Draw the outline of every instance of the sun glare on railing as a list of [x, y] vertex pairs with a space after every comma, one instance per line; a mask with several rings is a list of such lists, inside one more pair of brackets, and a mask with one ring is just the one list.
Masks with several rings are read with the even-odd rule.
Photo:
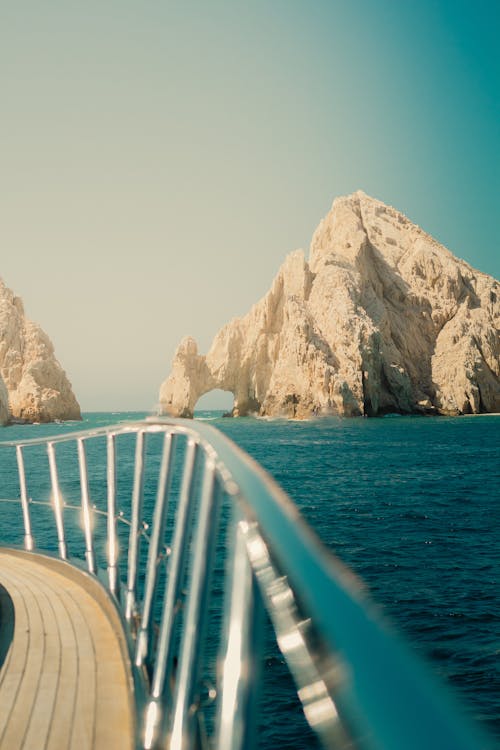
[[118, 541], [115, 537], [111, 536], [108, 540], [106, 546], [107, 558], [111, 565], [115, 565], [119, 555], [119, 545]]
[[240, 683], [240, 677], [243, 664], [241, 659], [242, 647], [242, 639], [241, 622], [238, 620], [230, 624], [227, 652], [223, 667], [223, 684], [224, 688], [221, 712], [222, 727], [230, 726], [237, 703], [238, 688]]
[[145, 727], [145, 735], [144, 744], [145, 750], [149, 750], [152, 746], [155, 735], [155, 733], [158, 715], [158, 704], [155, 702], [150, 702], [146, 710]]
[[312, 727], [319, 725], [338, 721], [339, 718], [337, 709], [332, 699], [328, 694], [328, 690], [324, 681], [320, 680], [315, 683], [306, 686], [298, 691], [299, 696], [303, 704], [305, 714]]
[[94, 514], [83, 509], [79, 514], [79, 523], [80, 527], [84, 532], [88, 532], [93, 533], [95, 526], [95, 521]]

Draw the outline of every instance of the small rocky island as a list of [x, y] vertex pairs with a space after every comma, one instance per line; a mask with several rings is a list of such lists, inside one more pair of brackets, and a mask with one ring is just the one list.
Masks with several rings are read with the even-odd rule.
[[186, 337], [176, 350], [171, 373], [160, 388], [160, 400], [162, 412], [191, 418], [199, 397], [213, 389], [222, 389], [234, 393], [233, 416], [250, 414], [304, 418], [314, 415], [375, 416], [387, 413], [470, 414], [500, 411], [500, 285], [495, 279], [470, 267], [395, 209], [360, 192], [337, 199], [313, 235], [308, 262], [301, 250], [288, 255], [267, 294], [244, 317], [231, 320], [216, 336], [207, 355], [199, 355], [195, 340]]
[[55, 357], [53, 345], [43, 330], [36, 324], [25, 317], [23, 303], [0, 279], [0, 424], [5, 424], [11, 421], [34, 422], [46, 422], [61, 420], [81, 419], [80, 407], [74, 395], [68, 378]]

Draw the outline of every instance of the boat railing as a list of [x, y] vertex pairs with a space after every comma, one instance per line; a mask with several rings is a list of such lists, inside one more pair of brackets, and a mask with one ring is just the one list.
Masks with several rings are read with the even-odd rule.
[[[138, 724], [138, 748], [209, 748], [237, 750], [254, 746], [263, 644], [260, 623], [266, 610], [279, 647], [293, 677], [305, 717], [324, 747], [396, 750], [478, 748], [475, 730], [449, 705], [447, 696], [386, 625], [356, 577], [322, 547], [300, 516], [295, 505], [261, 467], [220, 432], [206, 423], [162, 418], [37, 439], [1, 443], [16, 452], [19, 496], [15, 499], [22, 513], [25, 550], [52, 551], [65, 561], [76, 562], [71, 546], [77, 528], [88, 574], [99, 575], [121, 614], [127, 632], [134, 677]], [[39, 543], [32, 516], [41, 505], [51, 510], [53, 529], [51, 544]], [[67, 530], [68, 511], [78, 510], [81, 522]], [[33, 476], [29, 469], [34, 454], [38, 456]], [[105, 530], [98, 531], [97, 518], [104, 520]], [[41, 469], [40, 451], [47, 452]]]

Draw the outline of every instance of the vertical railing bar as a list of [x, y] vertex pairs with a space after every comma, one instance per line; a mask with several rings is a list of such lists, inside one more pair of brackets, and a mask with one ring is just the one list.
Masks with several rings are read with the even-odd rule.
[[85, 438], [77, 438], [77, 446], [79, 465], [81, 496], [81, 502], [83, 519], [85, 542], [85, 553], [89, 572], [95, 575], [96, 569], [92, 530], [93, 526], [93, 517], [90, 502], [87, 461], [85, 447]]
[[24, 546], [27, 551], [32, 551], [34, 548], [34, 541], [32, 533], [31, 521], [29, 509], [29, 501], [27, 491], [26, 477], [25, 470], [23, 452], [21, 445], [16, 445], [16, 454], [18, 469], [20, 488], [20, 494], [25, 534], [24, 535]]
[[229, 533], [235, 537], [232, 557], [227, 566], [230, 590], [225, 596], [224, 609], [225, 631], [221, 652], [221, 661], [223, 668], [218, 703], [218, 712], [214, 747], [218, 750], [250, 750], [254, 745], [254, 734], [257, 723], [255, 715], [257, 703], [258, 677], [262, 648], [261, 633], [263, 606], [247, 553], [246, 541], [239, 522], [241, 516], [240, 511], [233, 506]]
[[167, 579], [153, 672], [151, 686], [150, 701], [145, 715], [144, 748], [149, 749], [158, 739], [160, 728], [165, 719], [164, 710], [165, 701], [163, 697], [165, 686], [170, 683], [172, 668], [172, 645], [174, 638], [174, 625], [187, 554], [188, 536], [195, 499], [195, 485], [194, 478], [200, 449], [197, 441], [190, 437], [187, 443], [182, 476], [182, 484], [176, 514], [171, 556], [169, 562], [169, 573]]
[[127, 584], [125, 614], [126, 620], [131, 620], [135, 612], [136, 606], [136, 592], [138, 568], [138, 561], [140, 546], [140, 529], [143, 501], [144, 479], [145, 439], [145, 434], [144, 430], [138, 430], [136, 437], [136, 442], [133, 491], [131, 506], [131, 525], [129, 538]]
[[194, 745], [196, 734], [195, 729], [196, 715], [192, 710], [203, 651], [200, 646], [203, 642], [206, 609], [203, 605], [207, 593], [213, 552], [216, 539], [213, 532], [217, 521], [215, 510], [215, 463], [212, 457], [206, 457], [198, 521], [193, 542], [194, 554], [187, 595], [175, 688], [171, 727], [171, 747], [182, 747], [188, 749]]
[[115, 434], [109, 433], [107, 436], [107, 547], [108, 569], [108, 582], [109, 588], [112, 594], [118, 597], [118, 542], [116, 524], [116, 453]]
[[172, 543], [172, 552], [169, 563], [169, 569], [159, 634], [151, 691], [152, 698], [158, 700], [163, 693], [165, 682], [169, 680], [171, 665], [171, 647], [176, 606], [182, 583], [182, 577], [187, 551], [187, 534], [192, 514], [192, 507], [194, 503], [193, 480], [196, 461], [199, 450], [199, 444], [191, 438], [187, 444], [183, 473], [182, 485], [176, 517], [174, 535]]
[[142, 608], [140, 628], [137, 636], [135, 661], [137, 666], [141, 666], [145, 661], [150, 651], [151, 621], [157, 580], [158, 564], [161, 543], [164, 535], [165, 524], [172, 477], [172, 467], [175, 454], [175, 445], [176, 437], [170, 433], [165, 433], [154, 514], [148, 554], [144, 599]]
[[53, 499], [53, 506], [57, 532], [59, 552], [60, 557], [65, 561], [67, 558], [67, 547], [65, 538], [65, 534], [63, 518], [63, 502], [60, 490], [58, 478], [56, 458], [54, 445], [50, 440], [47, 444], [47, 448]]

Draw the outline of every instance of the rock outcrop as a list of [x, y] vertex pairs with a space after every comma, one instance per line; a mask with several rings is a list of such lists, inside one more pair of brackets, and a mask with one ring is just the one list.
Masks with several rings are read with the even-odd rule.
[[234, 393], [234, 415], [251, 413], [301, 418], [316, 414], [363, 415], [373, 416], [391, 412], [461, 414], [500, 411], [500, 283], [460, 260], [398, 211], [360, 192], [337, 199], [313, 236], [308, 263], [301, 250], [288, 255], [269, 291], [244, 317], [232, 320], [217, 334], [206, 357], [199, 354], [193, 338], [183, 339], [175, 355], [171, 374], [161, 386], [160, 400], [162, 412], [191, 417], [198, 397], [215, 388]]
[[5, 384], [0, 375], [0, 425], [5, 425], [9, 420], [9, 410], [8, 395], [7, 390]]
[[26, 319], [21, 299], [13, 294], [0, 279], [0, 423], [4, 424], [10, 419], [32, 422], [45, 422], [57, 420], [81, 419], [79, 406], [66, 375], [55, 357], [53, 346], [48, 337], [38, 325]]

